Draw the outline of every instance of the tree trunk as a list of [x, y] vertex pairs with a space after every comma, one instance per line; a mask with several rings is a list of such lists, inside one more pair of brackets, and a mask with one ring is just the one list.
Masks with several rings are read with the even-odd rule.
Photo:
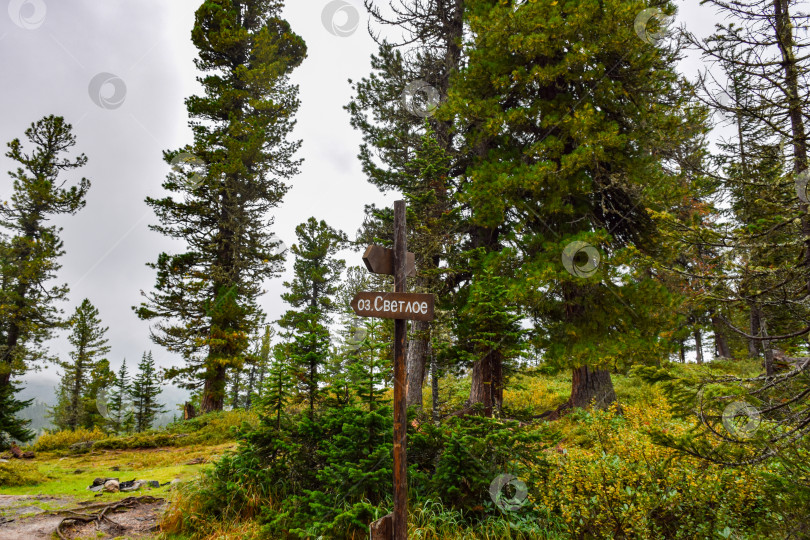
[[469, 403], [471, 406], [477, 403], [482, 403], [484, 407], [484, 412], [487, 417], [491, 417], [493, 408], [492, 389], [492, 372], [491, 359], [492, 353], [490, 352], [475, 362], [473, 366], [471, 386]]
[[698, 364], [704, 364], [703, 350], [702, 337], [701, 333], [699, 329], [695, 329], [694, 334], [696, 354], [696, 360]]
[[503, 403], [503, 388], [504, 384], [503, 375], [503, 364], [502, 357], [499, 351], [494, 351], [491, 355], [492, 393], [492, 398], [494, 406], [498, 410], [502, 409]]
[[[760, 324], [759, 309], [755, 306], [751, 306], [750, 311], [750, 330], [749, 335], [758, 336], [760, 332]], [[749, 339], [748, 342], [748, 350], [750, 358], [755, 358], [759, 356], [759, 346], [757, 340]]]
[[430, 364], [431, 368], [431, 380], [432, 402], [432, 418], [435, 422], [439, 417], [439, 382], [438, 367], [435, 352], [431, 350], [430, 356], [431, 360]]
[[680, 340], [679, 353], [679, 359], [681, 363], [685, 363], [686, 362], [685, 351], [685, 344], [684, 340]]
[[183, 420], [190, 420], [196, 417], [196, 411], [192, 403], [186, 401], [183, 408]]
[[213, 369], [205, 379], [201, 401], [200, 411], [202, 415], [209, 412], [219, 411], [223, 410], [226, 378], [226, 369], [223, 365]]
[[233, 382], [231, 399], [232, 409], [237, 410], [238, 406], [240, 387], [240, 373], [238, 369], [234, 369], [233, 374]]
[[719, 316], [713, 314], [712, 319], [716, 353], [719, 358], [731, 358], [731, 353], [727, 338], [723, 331], [723, 323]]
[[602, 410], [617, 400], [609, 371], [602, 369], [593, 369], [586, 365], [578, 368], [574, 368], [572, 374], [572, 391], [567, 406], [574, 408], [585, 408], [591, 406]]
[[[762, 347], [764, 354], [763, 366], [767, 376], [775, 375], [773, 357], [773, 352], [770, 340], [762, 340]], [[768, 337], [767, 321], [761, 311], [758, 312], [759, 316], [761, 332], [762, 337]]]
[[[797, 58], [795, 41], [791, 17], [789, 12], [790, 0], [775, 0], [773, 4], [774, 8], [776, 37], [776, 43], [780, 50], [785, 76], [784, 92], [788, 102], [788, 115], [791, 125], [792, 142], [794, 153], [793, 173], [800, 174], [808, 168], [808, 154], [806, 130], [804, 124], [805, 105], [799, 89], [799, 78], [803, 77], [802, 70], [800, 63], [803, 59]], [[804, 238], [805, 250], [804, 266], [810, 267], [810, 206], [806, 203], [801, 205], [803, 214], [801, 218], [802, 234]], [[769, 348], [763, 342], [763, 349], [767, 357]], [[810, 293], [810, 278], [806, 285], [806, 290]]]
[[429, 343], [430, 323], [426, 321], [413, 321], [411, 331], [411, 338], [408, 345], [406, 358], [407, 374], [407, 384], [406, 403], [407, 407], [414, 406], [419, 410], [422, 410], [423, 398], [423, 389], [426, 365], [426, 361], [429, 351]]

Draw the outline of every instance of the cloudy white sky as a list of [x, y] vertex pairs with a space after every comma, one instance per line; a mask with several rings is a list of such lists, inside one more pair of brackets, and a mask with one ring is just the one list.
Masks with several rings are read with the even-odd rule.
[[[86, 297], [99, 308], [112, 347], [109, 357], [115, 369], [123, 358], [136, 363], [143, 351], [152, 349], [159, 365], [168, 366], [178, 360], [149, 341], [148, 324], [138, 320], [130, 308], [140, 301], [139, 291], [151, 289], [155, 274], [144, 265], [160, 252], [173, 249], [172, 243], [146, 228], [156, 220], [143, 201], [147, 195], [161, 195], [161, 183], [168, 169], [161, 156], [162, 150], [178, 148], [192, 141], [183, 100], [197, 91], [190, 33], [198, 0], [2, 0], [8, 9], [0, 11], [0, 110], [0, 143], [22, 136], [26, 126], [47, 114], [63, 115], [74, 127], [79, 149], [90, 159], [82, 174], [92, 181], [86, 207], [78, 215], [60, 220], [66, 251], [59, 280], [70, 284], [70, 299], [63, 307], [68, 314]], [[342, 108], [350, 98], [348, 79], [358, 79], [369, 71], [369, 55], [376, 49], [365, 29], [366, 16], [360, 0], [342, 0], [351, 5], [335, 13], [334, 23], [339, 29], [350, 22], [353, 9], [361, 17], [357, 31], [336, 35], [323, 19], [330, 0], [289, 0], [283, 14], [308, 44], [309, 56], [294, 75], [302, 100], [296, 136], [302, 139], [303, 168], [275, 216], [275, 233], [288, 244], [294, 241], [294, 227], [312, 214], [353, 235], [362, 222], [364, 204], [390, 205], [396, 195], [383, 195], [365, 181], [356, 157], [361, 137], [350, 128], [348, 115]], [[695, 0], [681, 1], [679, 21], [700, 35], [710, 31], [714, 14]], [[285, 310], [280, 300], [282, 278], [269, 282], [263, 304], [271, 321]], [[96, 80], [118, 79], [101, 87], [101, 97], [121, 106], [106, 109], [94, 103], [89, 88], [95, 76], [110, 73]], [[26, 377], [32, 388], [48, 388], [58, 382], [54, 366]], [[65, 359], [68, 349], [64, 336], [52, 342], [52, 350]], [[12, 183], [5, 174], [0, 177], [0, 199], [7, 199]], [[699, 63], [687, 62], [683, 70], [694, 76]], [[0, 172], [11, 169], [10, 161], [0, 155]], [[347, 254], [349, 264], [359, 264], [359, 254]]]

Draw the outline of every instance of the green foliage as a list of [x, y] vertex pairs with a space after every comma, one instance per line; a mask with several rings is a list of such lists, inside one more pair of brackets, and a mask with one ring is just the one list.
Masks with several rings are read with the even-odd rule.
[[70, 354], [71, 361], [59, 362], [64, 371], [57, 390], [58, 400], [57, 404], [50, 412], [53, 423], [57, 428], [74, 430], [80, 427], [91, 428], [96, 425], [102, 425], [105, 421], [98, 411], [96, 400], [98, 392], [112, 382], [115, 376], [109, 369], [109, 362], [102, 357], [110, 350], [105, 335], [109, 328], [101, 326], [98, 309], [85, 298], [68, 321], [71, 332], [67, 338], [73, 349]]
[[[285, 499], [278, 509], [268, 509], [265, 515], [266, 525], [263, 530], [268, 537], [275, 537], [285, 531], [302, 538], [312, 535], [321, 535], [345, 537], [366, 531], [374, 507], [382, 503], [390, 490], [388, 485], [392, 476], [392, 410], [387, 405], [371, 411], [357, 405], [329, 408], [311, 420], [308, 414], [301, 416], [283, 442], [273, 448], [282, 458], [271, 465], [269, 470], [283, 472], [280, 478], [274, 476], [275, 485], [282, 485], [287, 489], [274, 495]], [[291, 458], [295, 447], [301, 451], [313, 452], [307, 457]], [[251, 436], [251, 440], [261, 445], [260, 439]]]
[[33, 447], [34, 451], [58, 451], [67, 450], [74, 443], [95, 441], [92, 449], [140, 449], [172, 446], [216, 445], [235, 440], [239, 431], [248, 431], [258, 425], [255, 413], [239, 410], [204, 414], [188, 421], [178, 421], [162, 428], [124, 436], [110, 436], [96, 427], [92, 431], [81, 428], [74, 431], [65, 431], [47, 432], [37, 440]]
[[[487, 252], [498, 251], [502, 276], [512, 276], [510, 291], [533, 319], [544, 358], [566, 366], [597, 365], [620, 366], [661, 356], [671, 345], [658, 333], [669, 326], [667, 306], [673, 301], [666, 289], [649, 274], [647, 256], [657, 257], [656, 226], [646, 209], [670, 209], [680, 204], [687, 179], [668, 173], [661, 160], [704, 132], [700, 110], [690, 108], [688, 84], [676, 75], [676, 54], [638, 39], [633, 30], [634, 17], [647, 5], [623, 0], [568, 2], [529, 2], [515, 6], [483, 0], [467, 4], [471, 35], [468, 67], [464, 69], [440, 116], [459, 115], [468, 144], [486, 147], [467, 169], [461, 197], [470, 204], [473, 223], [486, 230], [499, 231], [497, 241], [486, 246]], [[667, 13], [674, 10], [667, 3], [658, 6]]]
[[409, 436], [409, 459], [411, 463], [412, 487], [423, 497], [439, 500], [444, 504], [460, 510], [473, 510], [482, 511], [490, 498], [489, 491], [491, 483], [501, 474], [524, 475], [530, 467], [540, 468], [546, 467], [542, 451], [559, 441], [559, 435], [554, 429], [545, 425], [541, 426], [521, 427], [517, 421], [471, 415], [451, 419], [439, 425], [424, 423]]
[[652, 429], [661, 429], [680, 434], [685, 427], [672, 417], [659, 396], [653, 405], [624, 405], [622, 417], [617, 414], [615, 407], [607, 411], [580, 411], [567, 419], [581, 441], [590, 440], [589, 444], [558, 448], [549, 456], [552, 466], [536, 472], [528, 481], [530, 499], [537, 509], [552, 512], [561, 518], [570, 537], [606, 538], [626, 537], [639, 538], [703, 538], [728, 537], [732, 533], [747, 537], [766, 537], [780, 528], [777, 506], [766, 491], [763, 470], [726, 468], [683, 455], [656, 444], [649, 434]]
[[121, 449], [139, 449], [156, 448], [170, 446], [184, 446], [194, 444], [192, 441], [184, 441], [190, 436], [173, 434], [161, 431], [143, 431], [127, 436], [109, 437], [93, 444], [93, 449], [104, 449], [108, 450]]
[[[349, 393], [337, 392], [346, 399], [329, 399], [330, 407], [282, 416], [273, 390], [274, 376], [269, 376], [265, 397], [261, 402], [262, 416], [258, 428], [243, 431], [243, 439], [237, 453], [217, 463], [214, 470], [189, 497], [198, 502], [188, 502], [195, 507], [203, 506], [220, 519], [232, 519], [240, 515], [251, 515], [263, 506], [264, 533], [267, 537], [322, 535], [341, 537], [365, 531], [378, 506], [386, 500], [391, 473], [392, 413], [381, 387], [386, 368], [376, 330], [372, 329], [358, 346], [341, 378], [348, 385]], [[277, 359], [272, 369], [284, 385], [285, 346], [276, 346]], [[189, 530], [195, 530], [196, 525], [188, 523]], [[269, 507], [266, 501], [277, 501]]]
[[232, 411], [220, 411], [201, 415], [189, 420], [180, 420], [165, 427], [165, 431], [175, 434], [188, 434], [189, 437], [178, 440], [178, 444], [201, 444], [214, 445], [233, 440], [239, 430], [246, 431], [257, 426], [258, 422], [257, 413], [250, 411], [234, 410]]
[[292, 369], [290, 365], [288, 352], [290, 348], [289, 344], [280, 343], [273, 346], [272, 360], [269, 366], [267, 377], [260, 402], [260, 406], [267, 415], [275, 415], [277, 429], [281, 429], [281, 418], [285, 407], [289, 401], [293, 385], [292, 378]]
[[35, 434], [27, 428], [31, 421], [18, 418], [16, 414], [29, 405], [33, 400], [22, 401], [15, 399], [14, 395], [18, 391], [18, 387], [12, 382], [6, 385], [0, 385], [0, 426], [0, 450], [8, 448], [14, 440], [22, 442], [31, 440]]

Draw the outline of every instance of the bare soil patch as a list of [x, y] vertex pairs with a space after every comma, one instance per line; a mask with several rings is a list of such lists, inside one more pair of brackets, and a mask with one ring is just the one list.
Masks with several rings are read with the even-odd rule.
[[[72, 498], [45, 496], [0, 496], [0, 540], [52, 540], [59, 524], [67, 517], [78, 515], [91, 515], [98, 512], [105, 503], [94, 500], [79, 502]], [[141, 539], [152, 538], [157, 531], [158, 523], [166, 503], [162, 500], [135, 505], [131, 508], [123, 507], [114, 512], [106, 512], [103, 520], [85, 522], [70, 522], [62, 526], [63, 536], [67, 539], [92, 538], [118, 538]], [[47, 504], [50, 509], [44, 510], [40, 507]]]

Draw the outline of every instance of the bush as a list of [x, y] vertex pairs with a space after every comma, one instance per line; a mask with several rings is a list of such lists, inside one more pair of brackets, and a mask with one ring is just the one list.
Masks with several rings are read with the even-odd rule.
[[0, 487], [7, 487], [30, 486], [36, 485], [45, 480], [46, 476], [42, 475], [34, 464], [22, 462], [15, 460], [5, 463], [0, 463]]
[[528, 476], [536, 508], [560, 516], [571, 536], [591, 538], [728, 538], [731, 534], [758, 532], [760, 526], [771, 528], [776, 520], [761, 471], [755, 469], [725, 468], [707, 463], [655, 444], [650, 435], [651, 429], [682, 430], [686, 428], [671, 417], [664, 403], [657, 407], [625, 405], [621, 417], [614, 408], [606, 411], [578, 411], [566, 421], [577, 422], [573, 430], [580, 441], [588, 437], [592, 444], [560, 449], [552, 455], [554, 467]]
[[[61, 432], [53, 435], [65, 439], [66, 443], [61, 443], [57, 446], [41, 449], [65, 449], [75, 442], [94, 441], [93, 449], [115, 450], [120, 449], [144, 449], [170, 446], [213, 445], [235, 440], [240, 430], [245, 431], [257, 426], [258, 418], [255, 413], [241, 410], [210, 413], [188, 421], [179, 421], [162, 428], [128, 435], [106, 437], [101, 431], [88, 432], [84, 430]], [[49, 438], [45, 444], [51, 444]], [[87, 437], [87, 432], [93, 437]]]
[[176, 445], [181, 440], [187, 437], [180, 437], [168, 433], [151, 431], [120, 437], [112, 437], [98, 441], [93, 445], [93, 449], [130, 449], [155, 448]]
[[179, 439], [181, 445], [202, 444], [211, 445], [224, 443], [236, 439], [238, 431], [247, 431], [258, 426], [258, 415], [253, 411], [237, 410], [208, 413], [186, 421], [178, 421], [166, 426], [165, 431], [172, 434], [189, 434], [187, 438]]
[[47, 432], [41, 436], [33, 446], [33, 451], [40, 452], [68, 449], [71, 445], [82, 442], [99, 441], [107, 437], [107, 435], [97, 427], [92, 430], [81, 428], [74, 431], [66, 430], [51, 432]]
[[422, 496], [440, 501], [454, 509], [483, 512], [487, 504], [492, 505], [489, 492], [492, 482], [502, 475], [523, 476], [530, 466], [540, 469], [547, 463], [543, 450], [556, 443], [559, 438], [558, 433], [547, 425], [521, 426], [516, 420], [504, 420], [475, 415], [469, 416], [452, 418], [439, 426], [426, 423], [409, 435], [410, 486]]

